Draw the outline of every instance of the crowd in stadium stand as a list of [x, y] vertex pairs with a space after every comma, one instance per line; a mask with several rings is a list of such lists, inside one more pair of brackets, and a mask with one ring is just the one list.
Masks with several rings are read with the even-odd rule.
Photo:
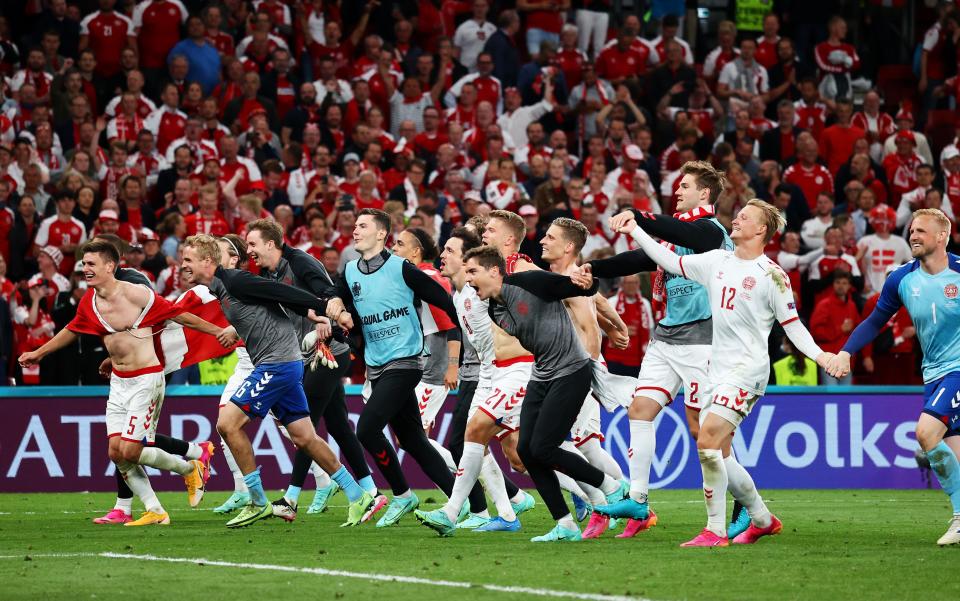
[[[46, 360], [39, 370], [21, 370], [12, 359], [44, 343], [70, 320], [86, 287], [74, 256], [80, 244], [96, 234], [113, 234], [125, 242], [124, 265], [143, 271], [163, 296], [175, 298], [183, 292], [178, 269], [178, 247], [188, 235], [240, 233], [251, 220], [271, 216], [284, 227], [288, 243], [308, 251], [334, 273], [356, 256], [351, 235], [357, 211], [371, 206], [391, 213], [396, 229], [421, 226], [442, 244], [453, 228], [497, 208], [516, 211], [529, 227], [522, 251], [540, 262], [539, 238], [554, 217], [574, 217], [590, 230], [583, 260], [636, 249], [632, 238], [609, 231], [607, 218], [627, 208], [673, 215], [680, 165], [706, 159], [727, 173], [727, 186], [716, 205], [716, 217], [727, 226], [747, 200], [760, 197], [783, 210], [787, 224], [766, 250], [789, 273], [800, 311], [823, 350], [837, 351], [853, 327], [870, 312], [889, 269], [911, 259], [907, 238], [913, 209], [939, 207], [952, 219], [960, 213], [960, 153], [954, 131], [960, 20], [954, 5], [916, 9], [916, 66], [898, 64], [877, 40], [882, 21], [907, 3], [872, 1], [853, 13], [841, 2], [741, 2], [775, 9], [767, 14], [731, 8], [703, 26], [681, 1], [625, 2], [607, 0], [423, 0], [347, 2], [324, 0], [33, 0], [0, 6], [0, 349], [4, 384], [97, 384], [103, 344], [91, 338]], [[871, 349], [858, 356], [856, 383], [918, 383], [914, 329], [902, 310]], [[615, 361], [639, 366], [659, 303], [649, 304], [650, 275], [602, 283], [631, 328], [633, 343]], [[777, 383], [817, 384], [817, 369], [774, 335]], [[960, 232], [954, 230], [950, 250], [960, 246]], [[838, 383], [820, 373], [819, 384]]]

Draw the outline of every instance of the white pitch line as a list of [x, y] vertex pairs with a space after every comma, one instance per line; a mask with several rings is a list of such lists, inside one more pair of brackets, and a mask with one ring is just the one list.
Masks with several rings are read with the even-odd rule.
[[574, 599], [589, 601], [652, 601], [645, 598], [598, 594], [514, 586], [507, 586], [492, 584], [476, 584], [462, 581], [438, 580], [408, 576], [355, 572], [312, 567], [300, 567], [269, 564], [232, 562], [197, 558], [164, 557], [160, 556], [103, 552], [101, 553], [62, 553], [40, 554], [0, 555], [0, 560], [22, 560], [27, 556], [34, 558], [95, 558], [122, 559], [198, 565], [305, 574], [349, 578], [362, 580], [399, 583], [462, 589], [476, 588], [494, 592], [512, 594], [524, 594], [533, 596]]

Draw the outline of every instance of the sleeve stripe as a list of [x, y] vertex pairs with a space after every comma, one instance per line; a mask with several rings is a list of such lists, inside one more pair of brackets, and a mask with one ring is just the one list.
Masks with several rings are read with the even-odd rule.
[[798, 315], [793, 317], [783, 322], [781, 322], [781, 326], [785, 326], [793, 322], [798, 320], [799, 319]]
[[689, 279], [685, 273], [683, 266], [682, 259], [683, 261], [683, 256], [681, 255], [679, 259], [679, 264], [681, 272], [681, 275], [685, 278]]

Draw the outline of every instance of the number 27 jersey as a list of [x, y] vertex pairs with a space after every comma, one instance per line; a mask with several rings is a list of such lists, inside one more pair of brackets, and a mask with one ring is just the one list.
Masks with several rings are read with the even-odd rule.
[[764, 255], [752, 260], [739, 259], [732, 251], [719, 249], [700, 254], [683, 256], [679, 259], [682, 275], [705, 286], [708, 291], [712, 313], [713, 338], [709, 370], [710, 384], [714, 386], [722, 384], [735, 386], [756, 395], [763, 395], [769, 378], [770, 362], [767, 341], [775, 320], [785, 325], [798, 319], [795, 301], [788, 277], [778, 265]]

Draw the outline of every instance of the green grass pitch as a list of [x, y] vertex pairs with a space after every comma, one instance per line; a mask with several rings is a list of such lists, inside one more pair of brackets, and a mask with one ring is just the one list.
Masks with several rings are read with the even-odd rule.
[[[184, 494], [167, 493], [160, 495], [174, 522], [166, 527], [131, 528], [93, 525], [90, 520], [113, 505], [109, 494], [0, 494], [0, 599], [160, 599], [179, 600], [312, 599], [378, 600], [579, 598], [600, 601], [604, 596], [664, 600], [753, 600], [792, 599], [839, 600], [960, 599], [960, 547], [938, 548], [934, 541], [944, 532], [950, 512], [947, 499], [939, 490], [919, 491], [765, 491], [770, 508], [784, 521], [784, 533], [751, 546], [720, 549], [679, 549], [678, 544], [698, 533], [706, 518], [699, 490], [654, 491], [653, 500], [661, 525], [630, 540], [617, 540], [610, 532], [603, 539], [569, 544], [539, 545], [527, 541], [551, 528], [549, 517], [542, 503], [522, 517], [523, 531], [509, 534], [460, 532], [443, 540], [408, 516], [396, 527], [379, 530], [368, 524], [352, 529], [338, 528], [346, 513], [344, 496], [338, 494], [326, 514], [306, 515], [311, 492], [301, 498], [304, 509], [292, 525], [273, 517], [237, 531], [224, 528], [226, 518], [208, 511], [227, 497], [226, 493], [210, 492], [199, 510], [187, 509]], [[441, 494], [421, 492], [421, 507], [434, 508]], [[405, 582], [374, 576], [410, 577]], [[127, 556], [151, 556], [162, 561]]]

